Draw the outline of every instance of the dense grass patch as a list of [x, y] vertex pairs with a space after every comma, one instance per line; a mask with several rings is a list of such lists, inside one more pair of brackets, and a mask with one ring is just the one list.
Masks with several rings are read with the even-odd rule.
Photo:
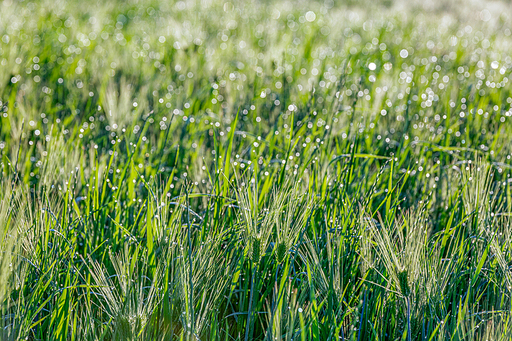
[[512, 337], [511, 160], [512, 153], [511, 32], [506, 16], [496, 17], [489, 10], [479, 11], [476, 20], [442, 12], [397, 11], [390, 0], [364, 12], [353, 3], [256, 1], [47, 1], [33, 2], [8, 0], [0, 3], [0, 340], [326, 340], [508, 340]]

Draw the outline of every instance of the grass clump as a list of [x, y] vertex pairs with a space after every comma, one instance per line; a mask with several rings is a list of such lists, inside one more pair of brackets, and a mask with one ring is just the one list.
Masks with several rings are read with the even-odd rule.
[[511, 164], [512, 108], [510, 47], [512, 40], [505, 4], [476, 3], [459, 10], [442, 1], [424, 5], [387, 0], [364, 9], [356, 2], [310, 1], [140, 1], [86, 2], [7, 0], [0, 3], [0, 338], [4, 340], [436, 340], [507, 340], [511, 338], [512, 249], [510, 219], [512, 215]]

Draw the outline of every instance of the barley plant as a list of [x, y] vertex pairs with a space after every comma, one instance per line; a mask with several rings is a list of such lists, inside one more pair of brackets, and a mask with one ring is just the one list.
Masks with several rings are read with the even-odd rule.
[[6, 0], [0, 1], [0, 340], [116, 341], [121, 340], [245, 341], [374, 340], [511, 340], [512, 336], [512, 90], [512, 11], [510, 1], [296, 0], [114, 0], [110, 1]]

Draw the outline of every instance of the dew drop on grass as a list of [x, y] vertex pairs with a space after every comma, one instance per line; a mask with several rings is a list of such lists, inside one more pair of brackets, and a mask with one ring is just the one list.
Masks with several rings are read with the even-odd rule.
[[309, 22], [313, 22], [316, 18], [316, 14], [312, 11], [308, 11], [305, 16], [306, 20]]

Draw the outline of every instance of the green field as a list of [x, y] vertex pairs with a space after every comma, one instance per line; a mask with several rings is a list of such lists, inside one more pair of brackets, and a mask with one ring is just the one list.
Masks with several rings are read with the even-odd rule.
[[200, 340], [204, 341], [293, 340], [508, 340], [512, 339], [512, 100], [511, 73], [512, 27], [508, 2], [415, 2], [406, 6], [393, 1], [296, 1], [248, 0], [124, 1], [2, 0], [0, 12], [0, 340]]

